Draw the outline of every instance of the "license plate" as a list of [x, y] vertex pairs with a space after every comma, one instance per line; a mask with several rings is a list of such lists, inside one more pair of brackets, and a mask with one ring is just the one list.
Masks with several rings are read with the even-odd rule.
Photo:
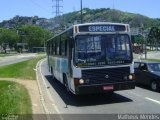
[[109, 85], [111, 86], [103, 86], [103, 90], [113, 90], [114, 89], [113, 85]]

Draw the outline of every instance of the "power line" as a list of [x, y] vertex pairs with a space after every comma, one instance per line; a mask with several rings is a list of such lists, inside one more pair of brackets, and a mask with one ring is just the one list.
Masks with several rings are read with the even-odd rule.
[[64, 0], [52, 0], [53, 4], [52, 8], [55, 8], [55, 10], [56, 11], [52, 12], [56, 14], [56, 23], [59, 24], [61, 20], [60, 21], [60, 16], [63, 12], [62, 13], [61, 8], [63, 8], [62, 4], [61, 6], [60, 3], [61, 2]]

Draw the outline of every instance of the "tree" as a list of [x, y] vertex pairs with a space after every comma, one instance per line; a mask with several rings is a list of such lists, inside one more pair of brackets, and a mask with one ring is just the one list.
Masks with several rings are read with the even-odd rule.
[[37, 26], [25, 25], [20, 28], [19, 29], [19, 33], [21, 37], [21, 42], [24, 43], [24, 42], [28, 44], [29, 51], [32, 51], [32, 48], [35, 47], [40, 47], [44, 46], [44, 45], [46, 41], [50, 36], [50, 32], [42, 28]]
[[12, 29], [8, 29], [2, 28], [0, 30], [0, 44], [2, 48], [3, 46], [3, 50], [4, 50], [6, 54], [6, 47], [8, 44], [11, 49], [15, 44], [16, 44], [19, 39], [19, 37], [16, 31], [17, 30]]
[[151, 47], [153, 51], [153, 47], [156, 47], [157, 51], [159, 46], [160, 40], [160, 29], [157, 27], [152, 27], [149, 33], [148, 37], [148, 41], [150, 45], [150, 49]]

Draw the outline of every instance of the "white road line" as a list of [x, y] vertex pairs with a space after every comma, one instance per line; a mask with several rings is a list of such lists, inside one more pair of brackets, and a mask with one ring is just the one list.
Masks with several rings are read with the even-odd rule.
[[156, 103], [160, 104], [160, 101], [147, 97], [144, 97], [140, 95], [133, 92], [129, 92], [132, 94], [138, 97], [140, 97], [145, 98], [145, 99], [153, 102]]
[[42, 89], [41, 91], [39, 80], [38, 73], [37, 69], [38, 71], [38, 66], [40, 62], [41, 61], [39, 61], [36, 66], [36, 77], [39, 90], [40, 94], [40, 99], [43, 107], [46, 114], [49, 114], [49, 112], [45, 104], [44, 99], [42, 93]]
[[41, 70], [42, 63], [46, 60], [44, 59], [40, 61], [40, 66], [39, 64], [40, 69], [40, 73], [44, 84], [47, 91], [47, 95], [48, 95], [50, 100], [53, 102], [52, 105], [57, 113], [59, 114], [61, 120], [64, 120], [62, 116], [61, 117], [60, 112], [58, 108], [54, 103], [54, 101], [50, 92], [48, 88], [47, 90], [47, 85], [45, 81], [44, 75], [42, 73], [42, 68]]
[[[45, 59], [43, 59], [40, 63], [40, 73], [44, 84], [47, 92], [47, 94], [49, 98], [53, 103], [50, 104], [53, 104], [54, 102], [54, 101], [50, 92], [48, 88], [47, 90], [47, 84], [46, 84], [44, 76], [43, 76], [41, 67], [43, 62], [44, 62]], [[60, 112], [57, 107], [54, 106], [55, 109], [58, 114], [60, 114]]]
[[[43, 82], [45, 86], [45, 88], [47, 88], [47, 85], [43, 74], [42, 73], [42, 67], [41, 69], [42, 64], [45, 60], [44, 58], [40, 63], [40, 72]], [[49, 98], [53, 103], [51, 104], [54, 104], [55, 103], [51, 94], [49, 90], [49, 89], [45, 89], [47, 90], [47, 94]], [[54, 105], [54, 107], [57, 113], [60, 114], [60, 112], [56, 105]]]
[[149, 100], [156, 103], [160, 104], [160, 101], [152, 99], [153, 98], [145, 97], [145, 99]]

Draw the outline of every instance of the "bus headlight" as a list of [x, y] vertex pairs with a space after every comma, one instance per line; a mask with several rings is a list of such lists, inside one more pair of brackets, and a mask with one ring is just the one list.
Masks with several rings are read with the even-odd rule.
[[84, 80], [82, 79], [80, 79], [79, 82], [79, 84], [84, 84]]
[[129, 79], [132, 80], [133, 78], [133, 76], [131, 75], [129, 75]]
[[129, 80], [135, 80], [135, 76], [136, 75], [133, 74], [129, 75]]

